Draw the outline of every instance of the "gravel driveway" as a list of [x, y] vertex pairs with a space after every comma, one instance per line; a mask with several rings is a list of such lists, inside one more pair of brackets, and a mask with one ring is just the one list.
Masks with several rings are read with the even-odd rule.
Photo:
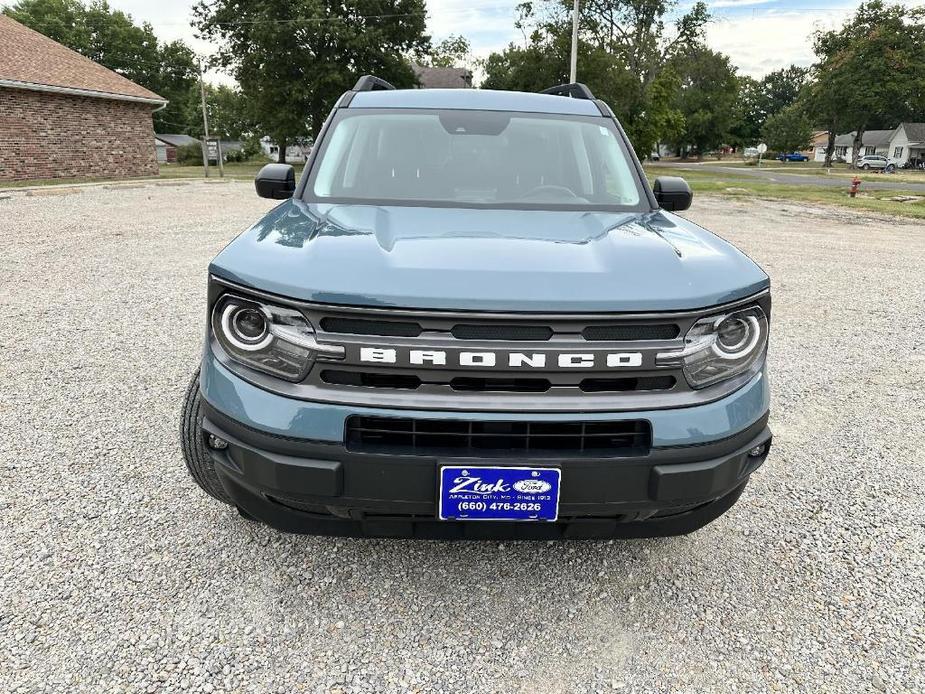
[[178, 443], [179, 405], [202, 342], [207, 262], [225, 243], [270, 207], [247, 183], [192, 183], [14, 192], [0, 202], [0, 384], [0, 692], [220, 691], [261, 692], [395, 691], [522, 692], [923, 692], [925, 687], [925, 232], [923, 225], [780, 203], [699, 199], [689, 216], [740, 245], [772, 274], [775, 296], [771, 360], [775, 449], [732, 512], [693, 536], [663, 540], [572, 543], [449, 543], [331, 539], [281, 535], [246, 522], [199, 491], [184, 470]]

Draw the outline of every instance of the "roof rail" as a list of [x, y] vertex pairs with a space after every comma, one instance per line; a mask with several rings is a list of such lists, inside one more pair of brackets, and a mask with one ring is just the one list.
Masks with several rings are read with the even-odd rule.
[[574, 83], [562, 84], [544, 90], [540, 93], [580, 99], [594, 100], [595, 98], [593, 94], [584, 83]]
[[358, 79], [358, 80], [351, 91], [358, 92], [386, 90], [395, 90], [396, 88], [388, 82], [380, 78], [370, 75], [364, 75]]

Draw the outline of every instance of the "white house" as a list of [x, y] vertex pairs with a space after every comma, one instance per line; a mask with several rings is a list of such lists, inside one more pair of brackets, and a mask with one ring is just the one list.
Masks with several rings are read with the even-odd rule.
[[[891, 140], [895, 130], [868, 130], [863, 133], [860, 151], [860, 156], [877, 154], [889, 157], [891, 146]], [[837, 136], [835, 140], [835, 146], [834, 157], [836, 161], [850, 161], [852, 154], [852, 149], [856, 131]]]
[[[303, 144], [291, 144], [287, 146], [286, 151], [285, 159], [287, 163], [305, 163], [312, 148], [310, 141]], [[261, 147], [267, 158], [274, 162], [278, 161], [278, 155], [279, 147], [271, 141], [270, 137], [266, 136], [260, 139]]]
[[925, 159], [925, 123], [902, 123], [893, 131], [890, 142], [888, 155], [895, 161], [897, 167], [901, 167], [911, 159], [918, 161]]

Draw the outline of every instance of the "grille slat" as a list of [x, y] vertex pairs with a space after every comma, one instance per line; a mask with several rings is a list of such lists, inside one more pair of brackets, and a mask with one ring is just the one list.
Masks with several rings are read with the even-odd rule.
[[539, 455], [588, 455], [615, 456], [645, 454], [651, 443], [651, 427], [646, 420], [599, 422], [475, 421], [351, 416], [346, 423], [346, 443], [349, 450], [357, 452], [458, 457], [466, 457], [491, 451], [500, 457], [515, 456], [526, 452]]
[[548, 341], [554, 333], [552, 328], [548, 326], [514, 325], [494, 325], [460, 324], [453, 327], [451, 333], [455, 338], [463, 340], [494, 340], [517, 341]]
[[582, 332], [582, 336], [589, 341], [629, 341], [652, 340], [663, 340], [676, 339], [680, 333], [680, 327], [675, 324], [616, 324], [614, 325], [594, 325], [586, 327]]
[[424, 331], [419, 323], [411, 322], [358, 319], [328, 316], [321, 319], [320, 327], [327, 332], [361, 335], [417, 337]]

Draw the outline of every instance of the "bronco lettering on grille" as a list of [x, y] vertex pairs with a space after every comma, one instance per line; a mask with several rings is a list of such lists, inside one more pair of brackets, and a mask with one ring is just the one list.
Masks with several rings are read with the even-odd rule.
[[449, 352], [442, 350], [426, 350], [416, 349], [404, 350], [402, 355], [394, 348], [360, 347], [360, 361], [369, 363], [390, 364], [397, 364], [401, 355], [401, 362], [412, 365], [453, 366], [481, 368], [546, 368], [548, 363], [562, 369], [613, 368], [639, 368], [642, 364], [643, 358], [641, 352], [587, 353], [513, 352], [500, 354], [490, 351], [467, 351]]

